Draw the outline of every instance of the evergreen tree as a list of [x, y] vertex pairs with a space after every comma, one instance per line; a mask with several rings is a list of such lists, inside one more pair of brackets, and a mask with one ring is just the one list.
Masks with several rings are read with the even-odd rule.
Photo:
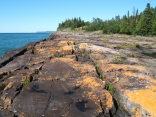
[[152, 13], [151, 8], [149, 3], [148, 3], [146, 8], [142, 14], [140, 19], [136, 28], [136, 31], [139, 33], [137, 34], [148, 35], [152, 34]]
[[152, 24], [152, 35], [156, 35], [156, 7], [154, 8], [152, 8], [153, 15]]
[[137, 25], [139, 18], [138, 14], [138, 10], [137, 8], [136, 14], [135, 18], [136, 16], [135, 21]]
[[145, 16], [143, 12], [141, 15], [141, 17], [136, 27], [136, 30], [137, 34], [142, 35], [146, 35], [147, 33], [146, 34], [146, 29]]
[[146, 34], [149, 35], [152, 33], [152, 15], [153, 15], [151, 10], [150, 3], [147, 3], [147, 6], [144, 12], [145, 13], [145, 17], [146, 29]]
[[124, 15], [121, 21], [120, 28], [120, 33], [122, 34], [126, 34], [127, 32], [128, 22], [127, 21], [127, 17], [128, 16]]
[[104, 21], [103, 26], [103, 34], [108, 34], [108, 25], [107, 21]]
[[152, 26], [152, 35], [156, 35], [156, 21], [153, 21]]
[[139, 14], [138, 9], [136, 10], [134, 6], [133, 9], [132, 14], [131, 16], [128, 10], [127, 15], [124, 15], [121, 19], [120, 16], [116, 16], [113, 18], [112, 19], [103, 21], [102, 19], [98, 18], [93, 18], [91, 22], [85, 22], [79, 17], [77, 18], [67, 19], [63, 22], [58, 24], [58, 30], [62, 30], [67, 28], [71, 28], [73, 30], [78, 29], [76, 28], [82, 27], [83, 30], [89, 31], [93, 31], [102, 30], [104, 34], [108, 34], [111, 33], [115, 34], [116, 33], [127, 34], [131, 35], [129, 34], [149, 35], [156, 35], [156, 6], [155, 8], [151, 8], [149, 3], [147, 3], [145, 10]]

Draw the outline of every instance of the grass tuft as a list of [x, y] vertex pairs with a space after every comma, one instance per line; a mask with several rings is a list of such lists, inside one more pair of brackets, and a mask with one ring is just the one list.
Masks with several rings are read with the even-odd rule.
[[106, 44], [110, 41], [109, 40], [104, 38], [102, 41]]
[[112, 84], [111, 84], [107, 82], [106, 83], [106, 89], [112, 94], [114, 94], [115, 90]]
[[23, 85], [26, 85], [30, 83], [30, 79], [26, 79], [25, 81], [24, 79]]
[[113, 61], [116, 62], [124, 63], [127, 62], [127, 61], [120, 57], [117, 57], [113, 58]]

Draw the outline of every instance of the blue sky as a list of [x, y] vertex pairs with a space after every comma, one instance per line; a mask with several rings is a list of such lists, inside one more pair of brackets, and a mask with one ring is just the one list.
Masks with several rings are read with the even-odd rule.
[[156, 0], [0, 0], [0, 33], [7, 32], [26, 32], [47, 31], [55, 31], [57, 28], [58, 24], [66, 19], [76, 17], [82, 17], [80, 18], [86, 21], [91, 21], [93, 17], [97, 18], [98, 17], [104, 20], [109, 19], [110, 19], [115, 16], [118, 15], [122, 16], [127, 13], [128, 9], [132, 15], [133, 7], [138, 8], [139, 12], [144, 10], [148, 2], [150, 3], [152, 7], [156, 7]]

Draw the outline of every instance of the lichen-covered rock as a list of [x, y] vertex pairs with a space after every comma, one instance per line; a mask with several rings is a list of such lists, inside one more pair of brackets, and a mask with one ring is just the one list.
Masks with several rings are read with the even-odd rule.
[[[133, 117], [156, 117], [156, 109], [155, 105], [156, 101], [156, 66], [155, 59], [145, 56], [146, 55], [151, 55], [152, 53], [148, 54], [144, 52], [151, 52], [146, 48], [138, 49], [130, 42], [139, 42], [132, 37], [133, 40], [129, 39], [125, 41], [124, 36], [120, 35], [102, 35], [99, 33], [83, 33], [61, 32], [59, 31], [48, 38], [36, 43], [29, 44], [22, 48], [6, 53], [3, 58], [0, 58], [0, 117], [55, 117]], [[144, 48], [145, 42], [138, 43]], [[153, 41], [147, 44], [154, 44]], [[155, 51], [154, 47], [151, 51]]]

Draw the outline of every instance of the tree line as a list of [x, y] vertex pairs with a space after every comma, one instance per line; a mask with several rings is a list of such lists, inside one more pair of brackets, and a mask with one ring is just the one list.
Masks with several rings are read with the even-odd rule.
[[103, 32], [103, 34], [112, 34], [110, 33], [116, 34], [116, 33], [132, 35], [142, 35], [146, 36], [151, 35], [156, 35], [156, 7], [154, 8], [150, 6], [150, 3], [147, 3], [146, 7], [143, 12], [138, 13], [138, 9], [133, 8], [132, 15], [130, 15], [129, 10], [125, 15], [120, 18], [120, 16], [119, 15], [109, 20], [103, 20], [99, 18], [93, 18], [91, 22], [86, 22], [79, 17], [79, 18], [68, 19], [61, 23], [59, 25], [57, 30], [62, 30], [67, 28], [71, 28], [73, 30], [76, 28], [82, 28], [82, 30], [89, 31], [93, 31], [102, 30]]

